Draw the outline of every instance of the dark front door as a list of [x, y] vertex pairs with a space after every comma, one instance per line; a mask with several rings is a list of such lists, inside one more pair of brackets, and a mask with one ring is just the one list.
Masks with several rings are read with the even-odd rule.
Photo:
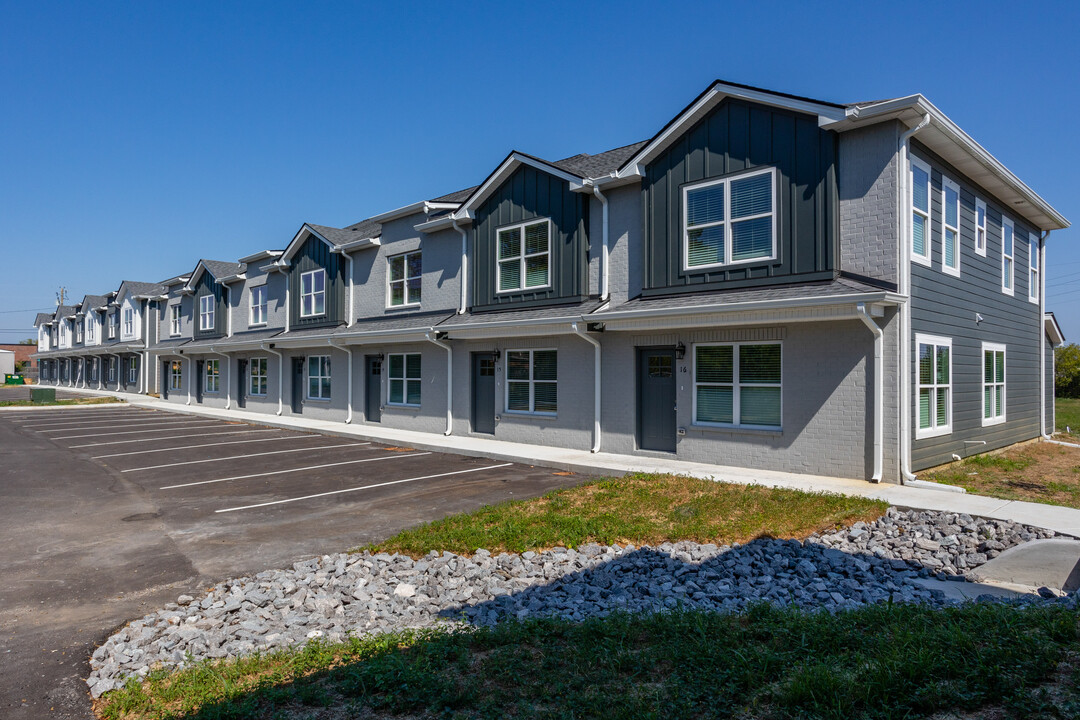
[[246, 399], [248, 386], [247, 381], [247, 373], [248, 361], [245, 359], [237, 359], [237, 376], [238, 380], [237, 403], [238, 407], [242, 408], [246, 408]]
[[494, 434], [495, 428], [495, 360], [493, 353], [473, 353], [472, 382], [472, 428], [474, 432], [481, 433]]
[[381, 378], [383, 361], [381, 357], [368, 355], [366, 359], [365, 410], [365, 417], [367, 422], [381, 422]]
[[163, 399], [168, 399], [169, 395], [170, 385], [172, 381], [171, 368], [171, 361], [163, 361], [162, 366], [162, 387], [161, 394]]
[[291, 404], [293, 413], [301, 414], [303, 409], [304, 387], [304, 358], [293, 358], [293, 371], [292, 394]]
[[642, 449], [673, 452], [676, 448], [676, 397], [675, 352], [670, 349], [646, 349], [638, 349], [638, 405], [637, 409], [638, 425], [638, 445]]
[[196, 402], [201, 403], [203, 402], [204, 381], [204, 371], [205, 361], [201, 360], [196, 361], [195, 376]]

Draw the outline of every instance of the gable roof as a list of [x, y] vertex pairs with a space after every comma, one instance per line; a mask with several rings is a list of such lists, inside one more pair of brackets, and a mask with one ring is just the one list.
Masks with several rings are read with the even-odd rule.
[[85, 313], [87, 309], [96, 309], [107, 305], [107, 300], [104, 296], [92, 295], [85, 295], [79, 306], [81, 312]]
[[1047, 311], [1044, 315], [1044, 329], [1046, 334], [1051, 340], [1053, 347], [1057, 347], [1065, 343], [1065, 337], [1061, 328], [1057, 321], [1053, 312]]
[[43, 324], [51, 324], [53, 320], [53, 315], [49, 313], [37, 313], [33, 324], [36, 328]]
[[124, 280], [120, 285], [113, 298], [114, 303], [126, 292], [134, 297], [151, 297], [163, 294], [167, 292], [167, 288], [159, 283], [150, 283]]
[[56, 310], [53, 316], [55, 318], [65, 318], [72, 315], [76, 312], [77, 306], [61, 305]]
[[329, 245], [334, 251], [343, 252], [379, 245], [382, 225], [371, 219], [366, 219], [342, 229], [305, 222], [276, 261], [267, 267], [284, 267], [309, 236], [314, 236]]
[[619, 168], [630, 157], [644, 146], [649, 141], [642, 141], [613, 149], [595, 155], [583, 154], [576, 155], [552, 163], [561, 168], [586, 178], [597, 178], [611, 173]]

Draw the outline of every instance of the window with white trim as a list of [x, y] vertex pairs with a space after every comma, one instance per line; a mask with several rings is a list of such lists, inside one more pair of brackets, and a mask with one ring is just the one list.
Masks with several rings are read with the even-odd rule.
[[181, 334], [181, 307], [178, 303], [174, 305], [170, 306], [170, 335], [177, 336]]
[[108, 382], [116, 382], [116, 364], [111, 357], [108, 361]]
[[114, 339], [116, 336], [118, 324], [118, 317], [117, 312], [108, 313], [108, 339]]
[[982, 346], [983, 354], [983, 394], [984, 404], [982, 426], [1004, 423], [1006, 419], [1006, 346], [1001, 344], [983, 342]]
[[389, 354], [388, 359], [388, 404], [419, 407], [421, 403], [422, 384], [421, 379], [421, 353], [409, 353], [407, 354]]
[[88, 342], [94, 342], [95, 324], [93, 315], [88, 315], [85, 320], [86, 338]]
[[200, 319], [199, 331], [211, 331], [215, 329], [216, 298], [212, 295], [204, 295], [199, 298], [200, 311], [199, 315]]
[[504, 292], [544, 288], [550, 286], [550, 246], [551, 224], [548, 218], [497, 229], [497, 292]]
[[1002, 222], [1002, 290], [1005, 294], [1014, 295], [1014, 226], [1011, 220], [1003, 217]]
[[553, 415], [557, 413], [557, 349], [539, 349], [537, 350], [512, 350], [506, 352], [506, 411], [514, 413], [528, 413]]
[[327, 400], [331, 399], [331, 369], [330, 356], [309, 356], [307, 360], [308, 380], [308, 399]]
[[124, 335], [129, 336], [134, 335], [134, 316], [133, 309], [127, 306], [123, 311], [123, 318], [124, 322], [123, 331]]
[[136, 357], [131, 357], [128, 361], [128, 383], [136, 383], [138, 379], [138, 361]]
[[918, 354], [917, 372], [918, 376], [917, 415], [917, 437], [922, 438], [951, 433], [952, 406], [951, 383], [951, 338], [920, 335], [916, 335]]
[[951, 275], [960, 276], [961, 245], [960, 240], [960, 189], [958, 184], [947, 178], [943, 178], [942, 187], [943, 219], [942, 228], [942, 271]]
[[220, 389], [220, 360], [206, 360], [204, 366], [204, 388], [207, 393], [218, 393]]
[[267, 396], [268, 358], [251, 358], [249, 365], [250, 370], [249, 381], [250, 394], [254, 396]]
[[169, 374], [169, 386], [170, 390], [182, 390], [182, 361], [175, 360], [170, 363]]
[[1037, 236], [1033, 233], [1029, 233], [1028, 241], [1029, 271], [1029, 291], [1028, 296], [1030, 301], [1034, 303], [1038, 303], [1040, 290], [1039, 283], [1039, 244]]
[[267, 287], [265, 285], [252, 288], [250, 292], [250, 307], [249, 326], [263, 325], [267, 323], [267, 300], [268, 294]]
[[763, 343], [698, 344], [694, 346], [693, 376], [694, 380], [693, 415], [695, 424], [711, 426], [738, 426], [776, 429], [782, 426], [782, 354], [781, 343]]
[[76, 343], [82, 343], [84, 339], [84, 327], [82, 322], [75, 320], [75, 327]]
[[771, 167], [741, 174], [737, 176], [688, 185], [683, 188], [683, 268], [689, 270], [772, 259], [776, 257], [776, 224], [775, 199], [776, 169]]
[[931, 265], [931, 222], [930, 218], [931, 176], [930, 166], [918, 158], [911, 157], [911, 202], [912, 206], [911, 249], [912, 260], [925, 265]]
[[400, 307], [421, 304], [422, 276], [422, 259], [420, 250], [388, 258], [388, 298], [390, 307]]
[[300, 307], [301, 317], [313, 317], [325, 314], [325, 285], [326, 277], [325, 270], [319, 269], [302, 273], [300, 278], [301, 296], [301, 302]]
[[986, 202], [980, 199], [976, 199], [976, 204], [975, 219], [976, 223], [975, 240], [975, 250], [978, 255], [986, 257], [987, 248], [987, 241]]

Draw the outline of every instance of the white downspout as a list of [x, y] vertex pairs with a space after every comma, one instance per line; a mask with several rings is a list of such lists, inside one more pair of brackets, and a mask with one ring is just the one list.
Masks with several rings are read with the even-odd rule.
[[467, 309], [467, 290], [468, 266], [467, 231], [461, 228], [458, 224], [457, 220], [451, 216], [452, 227], [458, 231], [461, 236], [462, 242], [461, 246], [460, 277], [460, 298], [458, 314], [464, 314]]
[[97, 358], [98, 362], [97, 364], [98, 376], [98, 389], [100, 392], [103, 388], [103, 379], [104, 373], [100, 361], [101, 358]]
[[343, 344], [336, 344], [332, 338], [327, 341], [329, 346], [342, 350], [347, 353], [348, 357], [347, 366], [347, 413], [345, 421], [346, 424], [351, 424], [353, 419], [353, 349]]
[[901, 441], [900, 458], [901, 484], [915, 481], [916, 477], [910, 472], [911, 442], [911, 407], [913, 400], [911, 393], [911, 344], [912, 340], [911, 323], [911, 274], [910, 241], [907, 229], [911, 219], [911, 201], [908, 183], [910, 174], [909, 139], [930, 124], [930, 116], [928, 112], [917, 126], [902, 133], [898, 141], [899, 199], [900, 210], [898, 216], [901, 267], [899, 275], [900, 283], [900, 293], [908, 299], [900, 308], [900, 375], [900, 407], [901, 411], [900, 434]]
[[453, 414], [452, 410], [453, 392], [453, 369], [452, 350], [451, 346], [436, 339], [433, 332], [429, 332], [424, 334], [427, 340], [435, 345], [444, 349], [447, 353], [447, 395], [446, 428], [443, 435], [448, 436], [452, 434], [453, 426]]
[[607, 199], [596, 185], [592, 184], [592, 191], [595, 196], [602, 204], [602, 247], [600, 277], [600, 301], [607, 301], [609, 293], [609, 257], [610, 253], [609, 236], [609, 204]]
[[282, 397], [283, 387], [284, 361], [282, 353], [268, 347], [266, 343], [260, 343], [261, 349], [276, 356], [279, 362], [278, 383], [278, 408], [275, 414], [278, 416], [282, 415], [283, 409], [283, 395]]
[[870, 316], [864, 303], [857, 303], [857, 311], [860, 319], [874, 335], [874, 372], [873, 383], [874, 391], [873, 432], [873, 474], [870, 480], [875, 483], [880, 483], [882, 479], [883, 463], [884, 410], [883, 403], [884, 394], [883, 351], [883, 332]]
[[186, 368], [186, 377], [187, 399], [185, 405], [190, 406], [192, 401], [191, 390], [193, 381], [192, 374], [192, 366], [194, 362], [193, 358], [191, 356], [187, 356], [184, 364]]
[[117, 392], [120, 392], [121, 382], [120, 384], [121, 375], [123, 370], [121, 366], [122, 362], [122, 358], [120, 354], [113, 354], [117, 361], [116, 367], [117, 369], [116, 374]]
[[593, 442], [590, 452], [595, 453], [599, 452], [601, 445], [601, 347], [599, 342], [588, 335], [586, 330], [582, 329], [576, 321], [570, 324], [575, 333], [594, 347], [594, 419]]
[[1040, 373], [1040, 425], [1042, 438], [1049, 439], [1053, 437], [1047, 432], [1046, 415], [1046, 360], [1045, 356], [1046, 346], [1045, 317], [1045, 281], [1046, 277], [1045, 254], [1045, 243], [1051, 233], [1047, 229], [1040, 238], [1038, 247], [1039, 259], [1039, 319]]
[[225, 410], [229, 410], [231, 407], [232, 381], [232, 371], [230, 365], [230, 356], [215, 350], [214, 346], [209, 346], [209, 354], [217, 355], [225, 359], [225, 368], [228, 374], [226, 388], [226, 401]]
[[[353, 267], [354, 259], [350, 253], [342, 252], [347, 262], [348, 292], [348, 305], [346, 309], [346, 327], [350, 327], [353, 323], [354, 307], [354, 284]], [[350, 419], [346, 422], [351, 422], [351, 389], [350, 392]], [[350, 357], [350, 364], [351, 362], [351, 351], [349, 351]], [[350, 366], [350, 375], [351, 373], [351, 365]]]

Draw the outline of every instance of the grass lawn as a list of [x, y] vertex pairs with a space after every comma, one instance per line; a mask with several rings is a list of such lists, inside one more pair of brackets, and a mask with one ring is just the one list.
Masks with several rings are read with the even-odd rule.
[[176, 674], [152, 673], [147, 680], [107, 694], [97, 708], [101, 716], [113, 720], [184, 718], [188, 720], [290, 718], [486, 718], [677, 720], [684, 718], [800, 719], [901, 718], [1075, 718], [1080, 716], [1080, 647], [1077, 612], [1051, 606], [1021, 610], [990, 604], [939, 610], [907, 605], [881, 605], [831, 615], [758, 607], [739, 615], [680, 612], [648, 616], [613, 616], [576, 624], [560, 621], [510, 622], [468, 633], [436, 631], [351, 640], [338, 645], [310, 644], [303, 649], [233, 661], [198, 664]]
[[[1055, 402], [1055, 423], [1057, 431], [1066, 436], [1061, 439], [1068, 441], [1080, 441], [1080, 399], [1057, 398]], [[1065, 432], [1067, 427], [1072, 432]]]
[[1080, 449], [1039, 442], [1026, 445], [999, 453], [973, 456], [931, 472], [919, 474], [920, 478], [963, 487], [970, 492], [1008, 500], [1018, 500], [1052, 504], [1080, 508]]
[[560, 546], [575, 547], [586, 543], [655, 545], [668, 541], [688, 540], [726, 544], [764, 537], [803, 538], [813, 533], [880, 517], [888, 507], [886, 503], [866, 499], [719, 483], [684, 477], [639, 474], [590, 482], [578, 487], [556, 491], [537, 499], [509, 502], [450, 517], [401, 532], [382, 543], [362, 548], [374, 551], [397, 552], [419, 557], [433, 550], [469, 554], [480, 548], [499, 551], [523, 552]]
[[106, 396], [102, 397], [89, 397], [83, 398], [61, 399], [51, 402], [33, 402], [29, 399], [21, 400], [16, 400], [0, 401], [0, 407], [36, 407], [53, 406], [76, 405], [90, 405], [119, 403], [125, 401], [113, 397]]

